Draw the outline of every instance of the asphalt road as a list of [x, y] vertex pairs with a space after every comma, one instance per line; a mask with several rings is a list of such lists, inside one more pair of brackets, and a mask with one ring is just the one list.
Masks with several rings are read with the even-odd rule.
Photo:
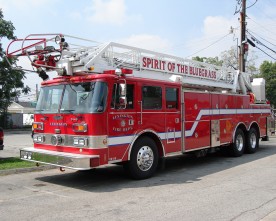
[[14, 130], [4, 131], [5, 135], [4, 136], [4, 150], [0, 151], [0, 158], [13, 157], [19, 157], [19, 150], [20, 148], [29, 147], [33, 146], [33, 142], [31, 136], [31, 129], [29, 130]]
[[[129, 180], [120, 166], [112, 166], [100, 168], [87, 172], [76, 172], [69, 169], [62, 173], [57, 169], [38, 172], [0, 176], [0, 208], [1, 220], [94, 220], [186, 220], [214, 221], [219, 220], [251, 221], [258, 220], [276, 220], [276, 138], [274, 137], [268, 142], [261, 142], [261, 149], [256, 153], [251, 155], [247, 154], [239, 158], [226, 157], [219, 154], [213, 154], [203, 158], [195, 158], [190, 155], [170, 158], [166, 162], [166, 168], [157, 172], [156, 176], [147, 180], [137, 181]], [[26, 145], [23, 136], [14, 134], [11, 139], [22, 145]], [[7, 141], [6, 148], [10, 148]]]

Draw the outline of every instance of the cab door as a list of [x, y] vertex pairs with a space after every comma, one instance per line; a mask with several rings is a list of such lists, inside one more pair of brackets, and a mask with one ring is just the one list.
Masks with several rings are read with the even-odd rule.
[[181, 140], [182, 136], [181, 129], [181, 107], [180, 92], [180, 88], [176, 86], [165, 85], [165, 146], [166, 154], [170, 153], [179, 152], [181, 151], [181, 144], [182, 144]]
[[[137, 99], [135, 94], [136, 82], [126, 82], [115, 82], [113, 86], [109, 107], [108, 120], [108, 131], [109, 163], [119, 162], [128, 158], [127, 150], [131, 142], [133, 141], [135, 132], [135, 127], [136, 129], [138, 124], [137, 119], [137, 114], [136, 110], [137, 106], [136, 102], [133, 102]], [[123, 84], [126, 88], [126, 93], [124, 97], [120, 96]]]

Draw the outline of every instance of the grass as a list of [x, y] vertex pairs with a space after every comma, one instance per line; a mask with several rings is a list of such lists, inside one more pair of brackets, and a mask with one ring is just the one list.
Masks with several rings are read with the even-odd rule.
[[34, 162], [30, 162], [24, 161], [19, 158], [12, 157], [10, 158], [0, 158], [0, 170], [14, 169], [21, 168], [34, 167], [36, 164]]

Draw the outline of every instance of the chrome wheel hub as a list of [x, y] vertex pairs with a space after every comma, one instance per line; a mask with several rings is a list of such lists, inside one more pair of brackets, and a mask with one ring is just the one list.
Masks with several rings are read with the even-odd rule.
[[152, 166], [153, 165], [154, 157], [153, 152], [151, 148], [147, 146], [142, 146], [138, 152], [137, 157], [137, 164], [140, 170], [145, 171], [149, 170]]
[[241, 151], [243, 149], [244, 143], [243, 138], [241, 134], [238, 134], [237, 138], [236, 139], [236, 146], [238, 151]]
[[252, 149], [255, 149], [257, 144], [257, 139], [255, 134], [253, 132], [250, 136], [250, 145]]

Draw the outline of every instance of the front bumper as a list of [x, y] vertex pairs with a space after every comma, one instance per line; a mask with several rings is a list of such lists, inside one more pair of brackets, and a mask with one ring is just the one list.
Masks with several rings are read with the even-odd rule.
[[32, 147], [30, 148], [26, 148], [20, 149], [20, 158], [23, 160], [45, 164], [52, 165], [54, 166], [68, 168], [78, 170], [88, 170], [95, 167], [99, 166], [99, 156], [97, 155], [88, 155], [78, 154], [68, 153], [38, 149]]

